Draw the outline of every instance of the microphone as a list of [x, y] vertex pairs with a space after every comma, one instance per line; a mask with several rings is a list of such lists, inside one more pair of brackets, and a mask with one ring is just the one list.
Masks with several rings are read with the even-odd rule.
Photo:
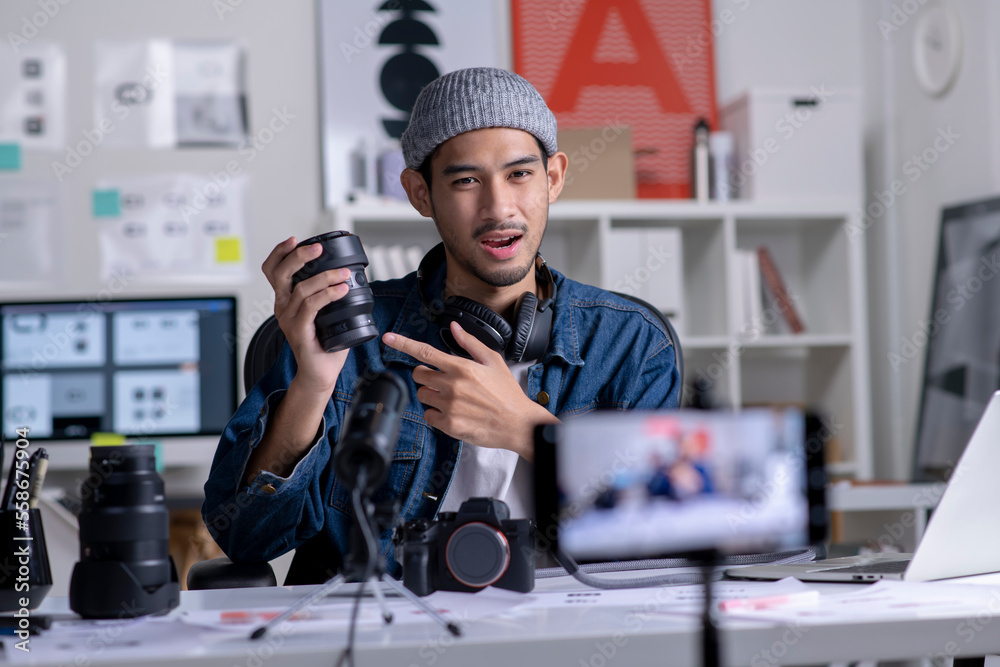
[[365, 373], [355, 384], [352, 402], [346, 416], [340, 438], [333, 452], [335, 476], [351, 490], [360, 487], [362, 494], [370, 494], [385, 481], [399, 435], [402, 413], [409, 397], [407, 386], [401, 378], [384, 370], [372, 379], [371, 373]]

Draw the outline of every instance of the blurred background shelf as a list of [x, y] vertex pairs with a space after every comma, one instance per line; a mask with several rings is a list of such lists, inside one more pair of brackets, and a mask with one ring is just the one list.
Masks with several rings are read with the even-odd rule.
[[[687, 396], [696, 381], [715, 406], [732, 408], [766, 404], [793, 404], [817, 410], [836, 425], [832, 475], [870, 480], [873, 473], [864, 245], [850, 241], [849, 229], [859, 224], [856, 204], [849, 197], [760, 203], [745, 201], [698, 203], [682, 200], [598, 200], [558, 202], [550, 207], [549, 221], [541, 252], [550, 265], [572, 279], [641, 297], [668, 315], [680, 334], [686, 366]], [[424, 252], [439, 241], [433, 222], [400, 201], [367, 201], [334, 209], [330, 228], [347, 229], [360, 235], [366, 246], [417, 246]], [[805, 328], [800, 334], [791, 333], [778, 307], [765, 308], [756, 327], [745, 331], [741, 300], [745, 292], [736, 256], [740, 250], [755, 251], [766, 246]]]

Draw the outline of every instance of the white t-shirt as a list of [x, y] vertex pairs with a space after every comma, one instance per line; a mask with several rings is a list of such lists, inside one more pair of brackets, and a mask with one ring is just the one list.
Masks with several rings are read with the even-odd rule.
[[[533, 467], [514, 451], [484, 447], [463, 443], [457, 466], [450, 485], [438, 511], [457, 511], [462, 503], [472, 497], [488, 497], [502, 500], [509, 506], [511, 519], [534, 517], [533, 496]], [[527, 390], [528, 370], [535, 362], [507, 363], [508, 367], [523, 389]]]

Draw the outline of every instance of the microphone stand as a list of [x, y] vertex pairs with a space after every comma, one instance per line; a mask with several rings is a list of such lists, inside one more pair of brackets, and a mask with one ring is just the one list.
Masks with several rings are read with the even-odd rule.
[[[380, 608], [385, 624], [391, 624], [393, 617], [389, 610], [379, 584], [384, 582], [398, 594], [411, 602], [454, 636], [461, 636], [462, 632], [458, 624], [448, 619], [427, 602], [408, 589], [399, 581], [387, 575], [384, 558], [379, 554], [370, 554], [361, 523], [365, 521], [370, 535], [377, 535], [384, 529], [395, 525], [398, 508], [394, 501], [377, 507], [367, 497], [362, 500], [363, 516], [357, 516], [350, 533], [350, 550], [342, 573], [337, 574], [292, 604], [284, 611], [253, 631], [250, 639], [260, 639], [276, 626], [319, 599], [333, 593], [344, 584], [350, 582], [360, 582], [361, 588], [358, 595], [362, 595], [369, 583]], [[371, 562], [371, 576], [364, 578]]]

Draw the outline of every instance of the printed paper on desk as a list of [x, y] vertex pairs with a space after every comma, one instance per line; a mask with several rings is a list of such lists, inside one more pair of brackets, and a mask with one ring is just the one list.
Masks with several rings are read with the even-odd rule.
[[17, 143], [24, 147], [62, 151], [66, 150], [66, 58], [62, 47], [55, 43], [31, 41], [11, 49], [0, 49], [0, 143]]
[[933, 582], [913, 582], [882, 580], [875, 584], [849, 593], [821, 595], [816, 604], [784, 606], [728, 613], [724, 617], [750, 618], [780, 622], [794, 622], [804, 625], [818, 625], [875, 621], [914, 620], [924, 618], [960, 618], [973, 617], [984, 612], [995, 615], [1000, 609], [1000, 588]]
[[[460, 623], [479, 618], [492, 618], [530, 602], [534, 596], [489, 587], [475, 593], [437, 592], [425, 598], [426, 602], [453, 621]], [[283, 611], [284, 606], [243, 610], [201, 610], [180, 613], [179, 618], [185, 623], [199, 627], [238, 634], [246, 634], [269, 621]], [[344, 597], [333, 603], [328, 602], [311, 606], [297, 613], [279, 627], [294, 628], [295, 633], [344, 630], [348, 628], [354, 604], [354, 597]], [[387, 605], [393, 616], [393, 625], [415, 623], [433, 623], [426, 613], [408, 600], [399, 598], [387, 598]], [[374, 599], [365, 596], [359, 608], [358, 625], [384, 624], [379, 607]]]
[[[701, 614], [704, 604], [704, 586], [700, 584], [690, 584], [627, 589], [598, 589], [582, 586], [574, 590], [536, 591], [531, 595], [535, 598], [526, 605], [524, 609], [553, 608], [563, 608], [569, 606], [626, 607], [652, 614]], [[810, 587], [793, 577], [773, 582], [739, 581], [718, 581], [713, 586], [713, 599], [723, 601], [740, 600], [768, 596], [794, 595]]]
[[19, 176], [0, 177], [0, 282], [16, 282], [20, 284], [37, 281], [54, 281], [59, 275], [63, 250], [61, 239], [59, 195], [58, 184], [48, 179], [36, 179]]
[[[4, 657], [9, 664], [34, 664], [87, 665], [112, 663], [137, 665], [147, 663], [152, 656], [177, 655], [185, 650], [195, 653], [202, 652], [208, 644], [226, 640], [228, 636], [208, 631], [194, 633], [174, 616], [146, 617], [132, 619], [55, 621], [51, 630], [29, 638], [28, 652], [15, 649], [5, 642]], [[179, 647], [177, 637], [184, 637], [183, 645]]]
[[232, 176], [220, 183], [206, 176], [175, 174], [169, 175], [109, 178], [99, 183], [93, 193], [93, 215], [98, 226], [101, 252], [101, 275], [103, 281], [142, 279], [175, 282], [205, 281], [230, 282], [247, 278], [245, 235], [245, 193], [248, 182], [247, 175]]

